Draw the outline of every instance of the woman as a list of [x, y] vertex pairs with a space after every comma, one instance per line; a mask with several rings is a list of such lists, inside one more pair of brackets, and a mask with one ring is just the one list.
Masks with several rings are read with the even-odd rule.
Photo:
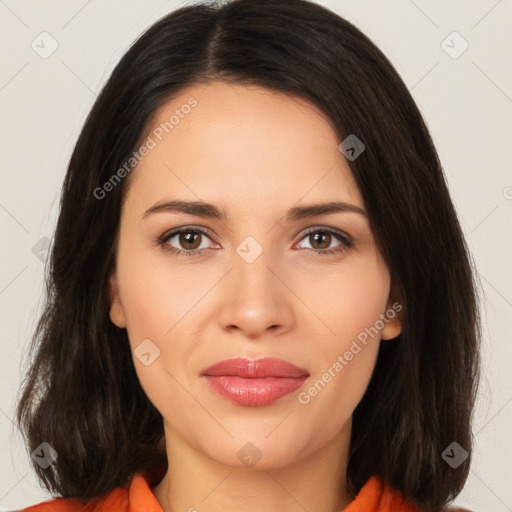
[[26, 509], [30, 511], [120, 510], [165, 512], [183, 510], [442, 511], [461, 491], [469, 473], [472, 444], [471, 423], [478, 381], [480, 327], [472, 264], [430, 135], [407, 88], [384, 55], [353, 25], [325, 8], [303, 0], [236, 0], [179, 8], [150, 27], [121, 59], [92, 108], [72, 155], [63, 188], [52, 253], [46, 306], [33, 340], [34, 359], [24, 384], [17, 412], [39, 479], [58, 498]]

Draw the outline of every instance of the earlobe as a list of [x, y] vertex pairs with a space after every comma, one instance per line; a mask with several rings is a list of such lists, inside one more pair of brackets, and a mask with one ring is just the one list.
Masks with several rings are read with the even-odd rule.
[[126, 321], [123, 308], [120, 299], [118, 286], [116, 276], [114, 272], [110, 277], [109, 281], [110, 301], [110, 308], [109, 315], [111, 320], [117, 327], [122, 328], [126, 328]]
[[385, 314], [386, 319], [385, 324], [381, 332], [381, 340], [392, 340], [401, 334], [402, 330], [402, 325], [405, 309], [404, 311], [403, 301], [401, 298], [403, 295], [398, 285], [393, 284], [390, 295]]
[[402, 322], [400, 317], [399, 319], [400, 313], [396, 313], [396, 316], [392, 319], [387, 315], [388, 320], [381, 332], [381, 340], [391, 340], [395, 338], [401, 334], [402, 330]]

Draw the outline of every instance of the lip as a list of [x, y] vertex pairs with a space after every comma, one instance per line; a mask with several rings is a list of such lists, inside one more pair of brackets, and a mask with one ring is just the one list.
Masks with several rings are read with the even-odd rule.
[[233, 358], [216, 363], [202, 371], [201, 375], [206, 381], [211, 389], [224, 398], [239, 405], [252, 406], [261, 406], [270, 404], [298, 389], [308, 379], [309, 374], [306, 370], [281, 359], [271, 358], [265, 358], [253, 360], [242, 358]]

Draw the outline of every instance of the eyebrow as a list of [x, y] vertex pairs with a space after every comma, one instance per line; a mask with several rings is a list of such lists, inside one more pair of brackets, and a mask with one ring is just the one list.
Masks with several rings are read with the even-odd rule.
[[[219, 209], [214, 204], [197, 201], [190, 201], [174, 200], [156, 204], [146, 210], [142, 218], [143, 219], [155, 213], [184, 213], [200, 217], [227, 220], [228, 216], [224, 209]], [[291, 208], [285, 215], [287, 221], [292, 221], [329, 214], [349, 212], [359, 214], [367, 218], [367, 214], [365, 210], [355, 205], [340, 201], [333, 201], [335, 202], [319, 203]]]

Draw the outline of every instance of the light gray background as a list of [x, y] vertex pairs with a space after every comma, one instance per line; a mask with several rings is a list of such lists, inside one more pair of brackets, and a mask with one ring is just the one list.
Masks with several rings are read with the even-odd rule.
[[[508, 158], [512, 137], [512, 60], [512, 0], [447, 1], [405, 0], [322, 0], [317, 2], [340, 13], [370, 36], [391, 60], [411, 91], [434, 137], [470, 248], [477, 263], [482, 284], [485, 337], [483, 351], [484, 373], [474, 428], [476, 443], [472, 468], [467, 484], [454, 503], [479, 512], [512, 512], [512, 377], [512, 280], [511, 265], [512, 175]], [[88, 0], [50, 1], [0, 0], [0, 106], [1, 110], [0, 223], [2, 233], [0, 279], [1, 342], [0, 347], [0, 510], [11, 510], [50, 499], [40, 488], [29, 465], [29, 456], [12, 421], [16, 396], [26, 360], [26, 346], [41, 309], [44, 264], [31, 250], [43, 236], [51, 239], [58, 211], [59, 194], [70, 152], [97, 93], [128, 46], [152, 22], [185, 2], [154, 0]], [[45, 30], [59, 43], [56, 51], [44, 60], [31, 47], [31, 43], [50, 48], [39, 36]], [[455, 59], [464, 42], [451, 32], [457, 31], [470, 47]]]

